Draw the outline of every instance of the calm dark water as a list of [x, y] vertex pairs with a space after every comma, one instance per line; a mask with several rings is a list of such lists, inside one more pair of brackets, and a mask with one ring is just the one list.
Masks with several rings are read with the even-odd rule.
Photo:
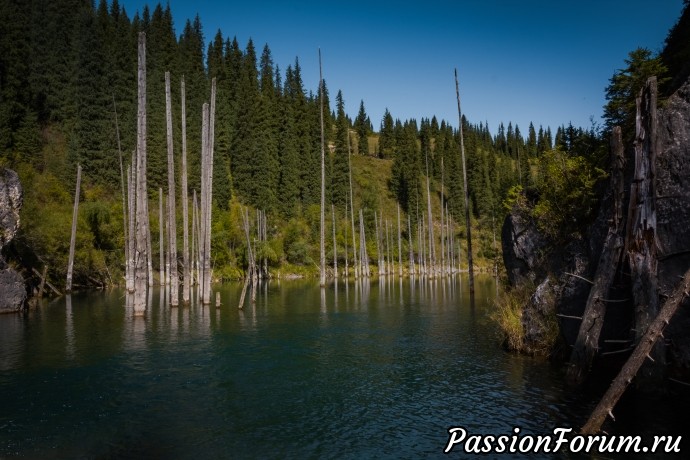
[[[80, 294], [47, 303], [23, 315], [0, 315], [0, 457], [19, 455], [36, 458], [442, 458], [449, 426], [463, 426], [473, 433], [510, 434], [515, 425], [527, 433], [548, 434], [556, 426], [580, 427], [595, 401], [564, 391], [561, 370], [545, 361], [506, 353], [500, 348], [495, 329], [488, 316], [495, 286], [490, 278], [478, 278], [477, 307], [470, 309], [466, 280], [423, 282], [399, 279], [331, 285], [322, 291], [314, 281], [273, 281], [260, 287], [255, 305], [238, 311], [239, 285], [220, 286], [222, 307], [169, 308], [156, 290], [151, 297], [151, 307], [145, 318], [132, 318], [125, 309], [122, 291]], [[635, 423], [621, 426], [633, 430], [643, 429]], [[674, 421], [663, 418], [659, 429]]]

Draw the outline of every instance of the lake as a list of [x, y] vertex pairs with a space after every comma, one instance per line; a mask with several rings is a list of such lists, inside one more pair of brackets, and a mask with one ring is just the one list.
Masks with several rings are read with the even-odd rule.
[[[425, 281], [396, 278], [332, 283], [322, 290], [314, 280], [272, 281], [260, 284], [253, 307], [248, 294], [245, 309], [238, 309], [241, 284], [213, 286], [221, 295], [222, 306], [168, 308], [164, 294], [154, 287], [146, 317], [133, 317], [125, 308], [124, 291], [88, 292], [46, 302], [24, 314], [0, 316], [0, 457], [20, 455], [32, 458], [441, 458], [448, 439], [448, 427], [462, 426], [472, 433], [512, 434], [513, 427], [520, 427], [523, 433], [550, 434], [555, 427], [581, 427], [597, 399], [565, 390], [562, 367], [543, 360], [503, 352], [495, 326], [488, 317], [496, 288], [490, 276], [477, 277], [477, 306], [470, 308], [467, 278]], [[660, 434], [686, 424], [687, 405], [634, 401], [625, 405], [614, 428], [620, 432]]]

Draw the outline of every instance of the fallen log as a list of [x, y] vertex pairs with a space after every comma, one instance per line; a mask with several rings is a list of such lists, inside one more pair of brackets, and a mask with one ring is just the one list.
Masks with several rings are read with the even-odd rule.
[[582, 435], [593, 435], [600, 431], [602, 425], [607, 415], [612, 416], [612, 410], [646, 359], [652, 359], [649, 355], [658, 339], [678, 308], [689, 295], [690, 285], [690, 268], [684, 275], [681, 282], [677, 285], [672, 294], [666, 300], [659, 313], [638, 343], [633, 352], [602, 398], [581, 430]]

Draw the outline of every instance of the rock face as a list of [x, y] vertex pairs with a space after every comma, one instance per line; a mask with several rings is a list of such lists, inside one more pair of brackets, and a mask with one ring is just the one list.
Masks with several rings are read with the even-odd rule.
[[[659, 128], [657, 164], [657, 238], [659, 262], [658, 267], [659, 290], [661, 294], [668, 294], [684, 273], [690, 266], [690, 81], [688, 81], [670, 97], [665, 106], [659, 113]], [[665, 333], [669, 347], [670, 358], [675, 363], [686, 369], [690, 369], [690, 313], [687, 300], [684, 308], [680, 308], [670, 323]]]
[[[502, 232], [504, 262], [512, 285], [523, 279], [531, 281], [536, 288], [535, 293], [525, 307], [522, 320], [528, 349], [531, 341], [537, 340], [544, 334], [539, 328], [541, 316], [555, 312], [566, 316], [579, 317], [583, 313], [591, 285], [581, 278], [591, 279], [594, 275], [607, 231], [613, 203], [610, 189], [603, 192], [598, 217], [587, 231], [587, 240], [574, 240], [565, 245], [552, 243], [540, 234], [534, 222], [514, 213], [506, 218]], [[656, 180], [657, 245], [658, 251], [658, 290], [661, 304], [690, 266], [690, 79], [670, 98], [658, 113]], [[669, 362], [676, 369], [685, 369], [690, 377], [690, 300], [686, 300], [665, 331]], [[626, 339], [630, 337], [629, 327], [634, 321], [632, 303], [614, 303], [607, 309], [601, 339]], [[559, 320], [560, 330], [567, 345], [572, 345], [576, 339], [580, 323], [577, 319], [560, 316]], [[613, 300], [630, 298], [629, 280], [622, 269], [609, 295]], [[630, 184], [633, 177], [633, 160], [628, 149], [624, 184]], [[600, 351], [608, 351], [606, 343], [600, 342]], [[629, 196], [623, 200], [626, 208]]]
[[[15, 171], [7, 169], [0, 169], [0, 250], [6, 246], [15, 236], [19, 228], [20, 220], [19, 216], [22, 204], [23, 192], [19, 178]], [[20, 274], [6, 264], [5, 260], [0, 256], [0, 313], [16, 312], [21, 310], [25, 305], [27, 297], [26, 286], [24, 280]]]

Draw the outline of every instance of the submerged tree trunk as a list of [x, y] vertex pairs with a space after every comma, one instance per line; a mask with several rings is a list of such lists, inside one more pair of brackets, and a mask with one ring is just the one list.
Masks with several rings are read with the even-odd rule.
[[608, 300], [608, 294], [619, 264], [620, 256], [623, 248], [622, 223], [623, 212], [622, 203], [624, 192], [623, 176], [624, 150], [621, 130], [618, 126], [613, 129], [611, 141], [612, 183], [612, 189], [613, 207], [610, 226], [598, 264], [593, 286], [591, 288], [576, 341], [573, 347], [567, 372], [567, 378], [571, 384], [578, 385], [583, 383], [599, 347], [599, 339], [603, 324]]
[[183, 77], [181, 81], [181, 128], [182, 146], [181, 169], [181, 195], [182, 207], [183, 229], [183, 280], [182, 297], [183, 305], [190, 305], [191, 276], [189, 246], [188, 197], [187, 168], [186, 120], [186, 107], [185, 82]]
[[165, 226], [164, 222], [163, 201], [163, 192], [161, 187], [159, 187], [159, 284], [163, 287], [166, 283], [167, 271], [165, 268], [165, 239], [164, 230]]
[[321, 59], [321, 53], [319, 48], [319, 70], [320, 74], [319, 85], [320, 113], [320, 127], [321, 137], [320, 141], [321, 153], [321, 195], [320, 218], [320, 285], [325, 287], [325, 280], [326, 276], [325, 267], [326, 263], [325, 258], [325, 145], [324, 132], [323, 83]]
[[128, 217], [127, 191], [125, 188], [125, 178], [123, 164], [123, 159], [118, 119], [114, 93], [112, 94], [115, 122], [117, 143], [120, 174], [123, 214], [123, 225], [124, 245], [125, 267], [126, 276], [127, 278], [129, 254], [129, 250]]
[[146, 91], [146, 34], [140, 31], [138, 45], [138, 105], [137, 128], [137, 158], [135, 175], [136, 179], [136, 237], [133, 310], [135, 315], [142, 315], [146, 312], [147, 296], [147, 280], [148, 276], [147, 263], [148, 259], [147, 242], [148, 224], [147, 213], [147, 186], [146, 182], [147, 160], [147, 146], [146, 142], [147, 134]]
[[397, 208], [397, 225], [398, 247], [398, 272], [400, 277], [402, 277], [403, 273], [402, 249], [401, 231], [400, 216], [400, 207], [398, 203]]
[[357, 249], [355, 231], [354, 202], [353, 198], [352, 175], [351, 160], [351, 156], [350, 133], [348, 127], [347, 133], [348, 155], [348, 170], [349, 186], [351, 221], [352, 232], [353, 252], [354, 274], [356, 280], [360, 276], [361, 272], [361, 268], [358, 262]]
[[72, 225], [70, 243], [70, 247], [68, 265], [67, 269], [66, 290], [67, 293], [71, 292], [72, 288], [73, 267], [74, 261], [74, 255], [76, 240], [76, 236], [80, 190], [81, 176], [81, 167], [78, 163], [77, 168], [77, 173], [75, 197], [74, 201]]
[[336, 229], [336, 224], [334, 206], [332, 203], [332, 221], [333, 229], [332, 227], [333, 239], [333, 260], [334, 278], [338, 278], [337, 254], [337, 250]]
[[659, 313], [647, 329], [639, 341], [635, 349], [591, 415], [589, 419], [580, 432], [584, 435], [592, 435], [598, 433], [607, 415], [612, 416], [612, 410], [640, 368], [647, 359], [651, 359], [650, 354], [658, 339], [679, 307], [688, 296], [690, 289], [690, 270], [688, 270], [676, 287], [670, 297], [668, 297]]
[[167, 151], [168, 183], [168, 198], [169, 244], [170, 250], [169, 254], [170, 264], [170, 305], [174, 307], [179, 305], [179, 278], [177, 268], [176, 198], [174, 157], [173, 146], [172, 117], [172, 107], [170, 81], [170, 73], [165, 71], [165, 89], [166, 111]]
[[471, 227], [469, 201], [469, 189], [467, 180], [467, 176], [464, 145], [462, 118], [457, 70], [456, 68], [455, 73], [455, 80], [457, 104], [458, 108], [459, 124], [460, 145], [463, 176], [464, 201], [467, 244], [469, 283], [470, 304], [473, 308], [475, 304], [474, 270], [473, 269], [473, 257], [471, 237]]

